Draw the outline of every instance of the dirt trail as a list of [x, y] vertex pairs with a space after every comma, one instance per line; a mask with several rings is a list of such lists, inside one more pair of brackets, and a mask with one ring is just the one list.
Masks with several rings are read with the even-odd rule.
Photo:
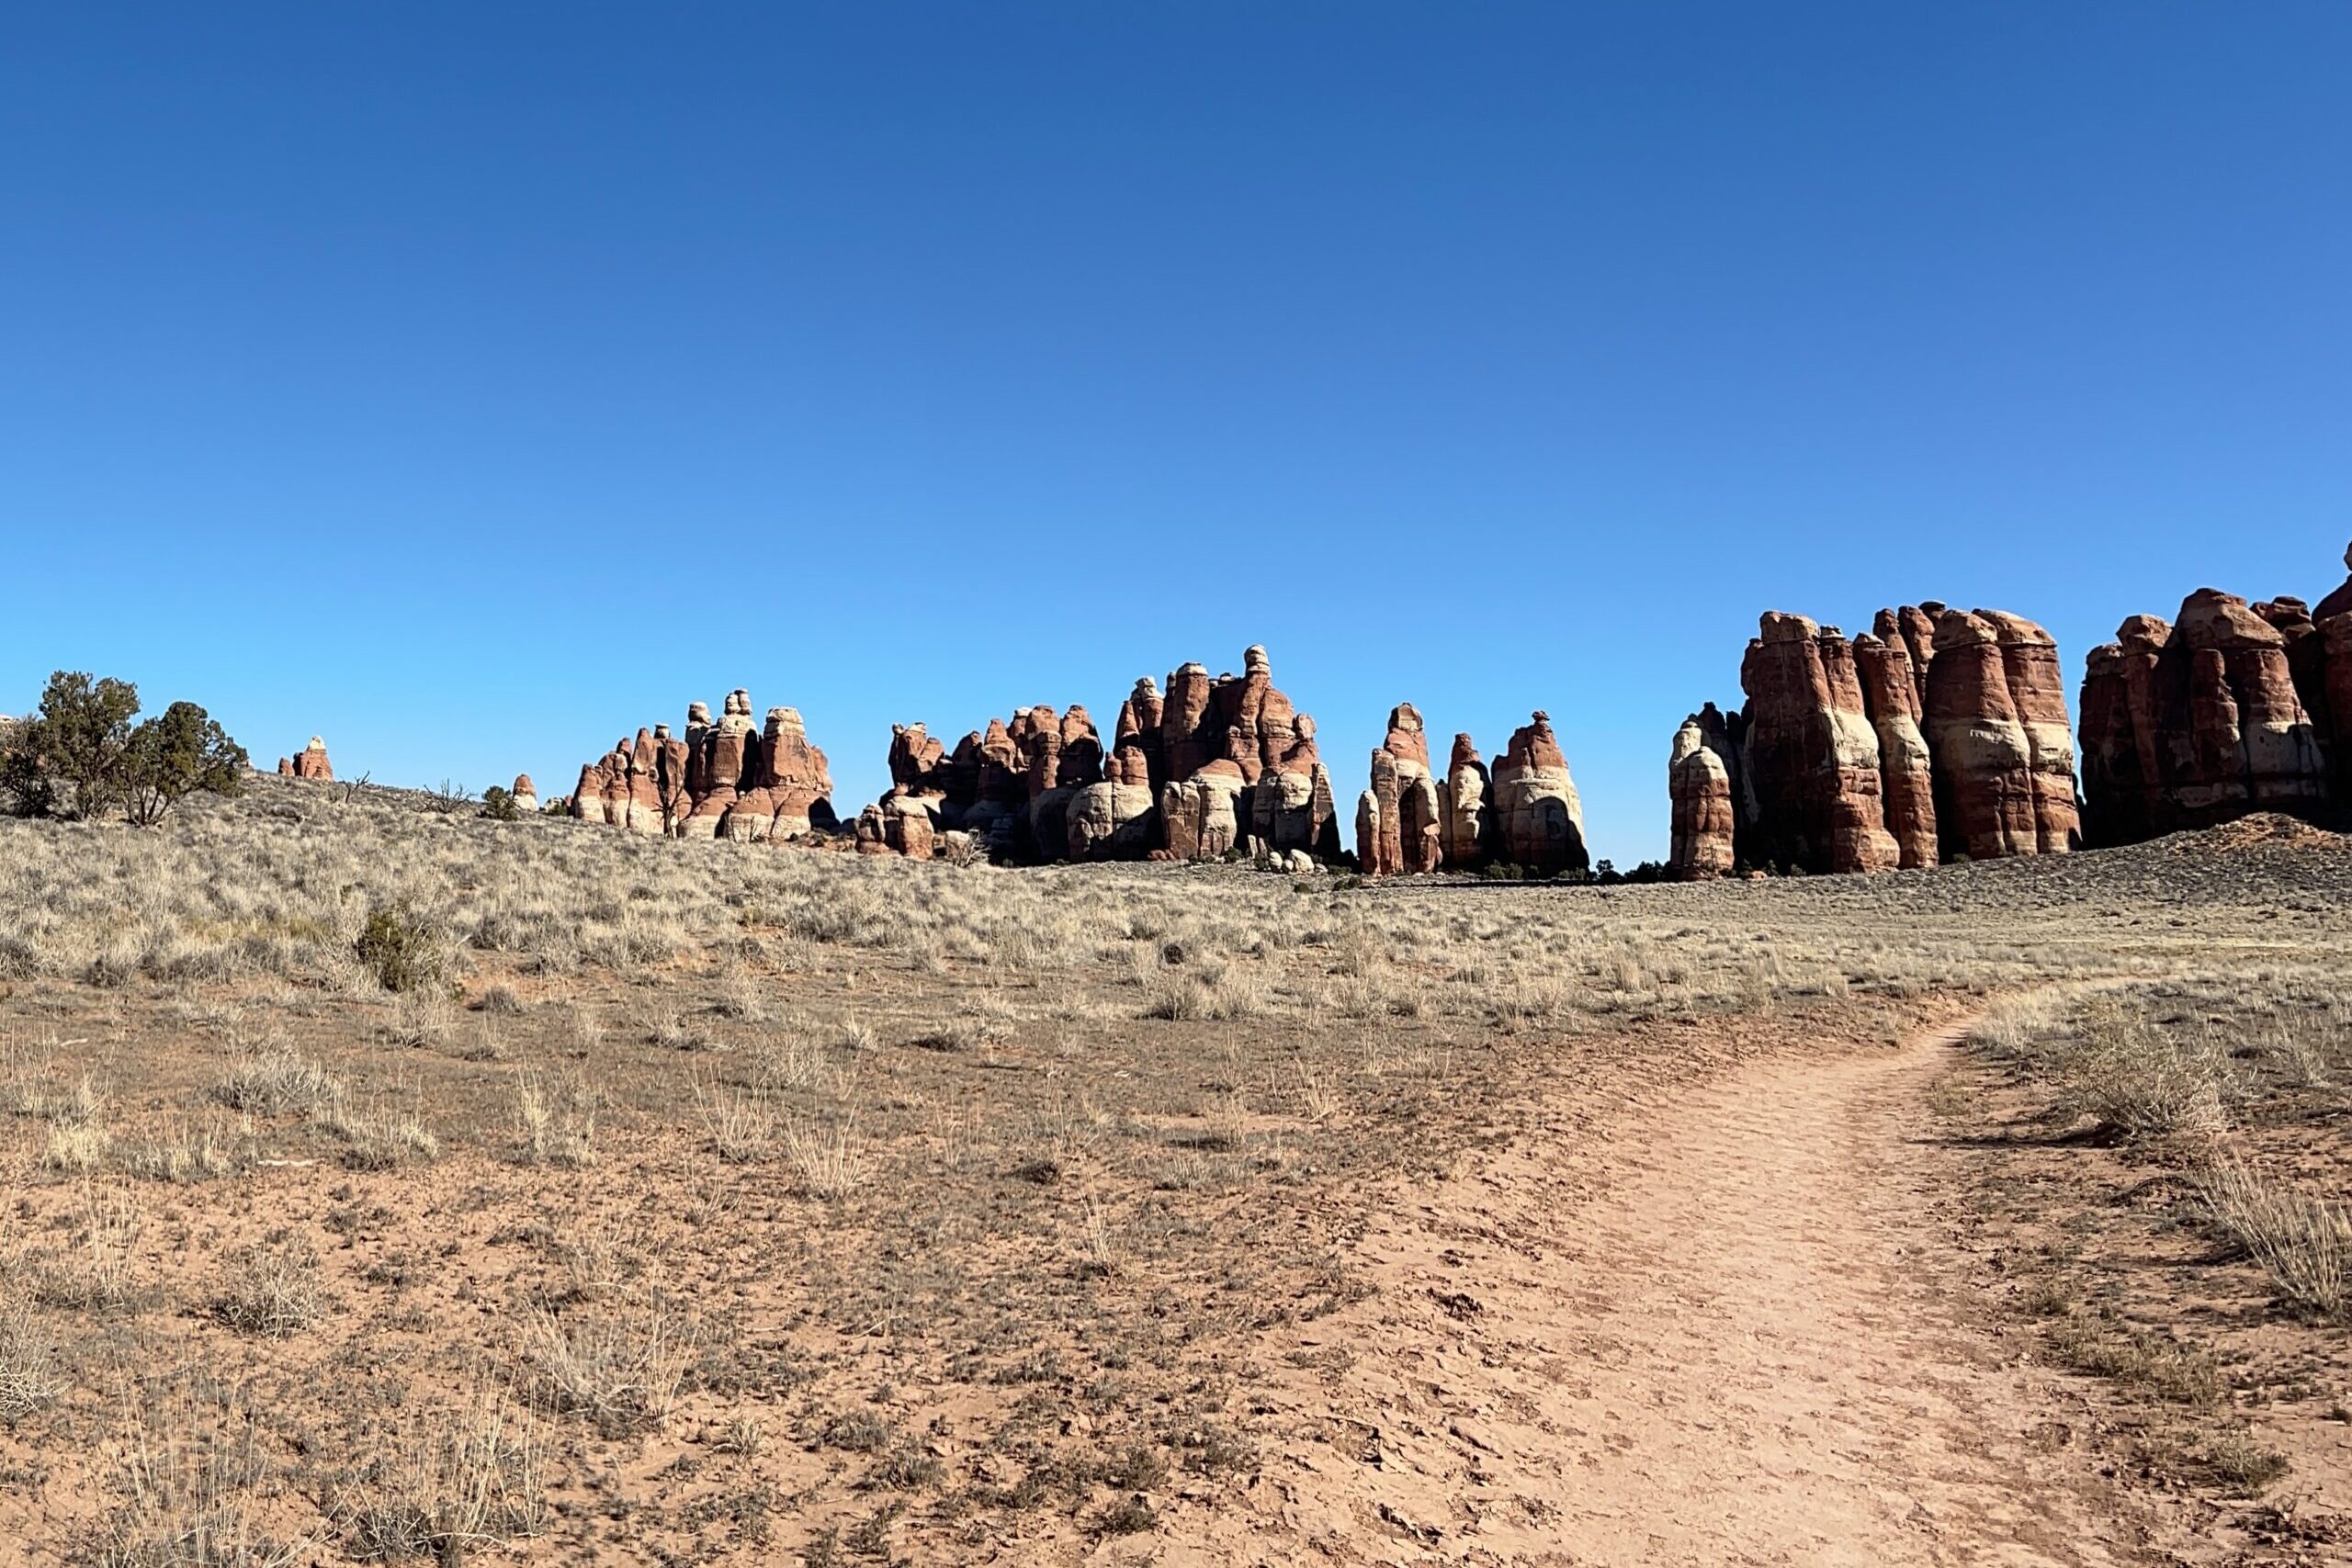
[[[1903, 1046], [1827, 1060], [1770, 1059], [1623, 1119], [1572, 1131], [1503, 1153], [1364, 1238], [1382, 1292], [1301, 1342], [1295, 1361], [1355, 1359], [1319, 1382], [1301, 1376], [1284, 1393], [1306, 1425], [1321, 1416], [1327, 1447], [1303, 1443], [1278, 1469], [1280, 1531], [1338, 1561], [1668, 1564], [2100, 1564], [2147, 1562], [2072, 1434], [2078, 1398], [2037, 1372], [2007, 1365], [1964, 1295], [1951, 1254], [1953, 1154], [1937, 1145], [1927, 1095], [1958, 1038], [1955, 1027]], [[1280, 1562], [1261, 1534], [1250, 1557]]]

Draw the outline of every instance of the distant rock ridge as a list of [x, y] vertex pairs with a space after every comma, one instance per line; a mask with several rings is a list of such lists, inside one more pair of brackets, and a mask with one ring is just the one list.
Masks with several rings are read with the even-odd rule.
[[1826, 874], [1871, 873], [1973, 859], [2067, 852], [2081, 838], [2073, 748], [2055, 642], [2039, 625], [2000, 611], [1960, 611], [1931, 601], [1878, 612], [1871, 631], [1851, 638], [1801, 615], [1766, 612], [1741, 664], [1745, 705], [1728, 716], [1710, 703], [1686, 719], [1676, 736], [1668, 761], [1672, 825], [1669, 874], [1688, 881], [1724, 875], [1742, 867]]
[[1253, 646], [1245, 652], [1243, 674], [1210, 676], [1204, 665], [1186, 662], [1168, 676], [1165, 694], [1150, 677], [1139, 678], [1120, 706], [1108, 749], [1086, 707], [1038, 705], [967, 734], [950, 751], [920, 723], [895, 727], [888, 754], [891, 791], [859, 815], [858, 848], [927, 859], [956, 833], [992, 858], [1029, 862], [1160, 858], [1216, 859], [1238, 851], [1337, 860], [1339, 848], [1329, 781], [1316, 750], [1314, 724], [1272, 682], [1266, 649]]
[[2352, 579], [2311, 606], [2288, 595], [2255, 603], [2207, 587], [2188, 594], [2174, 621], [2143, 614], [2124, 620], [2115, 640], [2089, 655], [2081, 694], [2086, 837], [2097, 846], [2123, 844], [2267, 811], [2332, 823], [2352, 813]]
[[790, 840], [835, 831], [840, 826], [829, 800], [831, 785], [825, 754], [810, 742], [797, 709], [771, 707], [762, 727], [754, 728], [747, 690], [729, 693], [715, 722], [704, 702], [689, 704], [683, 739], [663, 724], [639, 728], [633, 739], [626, 735], [600, 760], [583, 765], [569, 810], [573, 818], [649, 835], [756, 841]]

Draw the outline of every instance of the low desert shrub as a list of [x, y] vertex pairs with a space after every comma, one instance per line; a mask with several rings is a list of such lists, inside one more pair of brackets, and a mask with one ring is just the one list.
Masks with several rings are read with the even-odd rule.
[[275, 1113], [293, 1110], [311, 1111], [341, 1092], [338, 1082], [318, 1061], [288, 1046], [281, 1045], [241, 1055], [211, 1090], [213, 1098], [233, 1110], [247, 1112]]
[[2210, 1222], [2263, 1266], [2281, 1296], [2303, 1310], [2339, 1320], [2352, 1314], [2352, 1219], [2344, 1212], [2234, 1162], [2223, 1162], [2202, 1170], [2195, 1179], [2196, 1193]]
[[413, 991], [441, 981], [448, 969], [447, 937], [438, 921], [404, 903], [371, 908], [353, 948], [357, 957], [375, 976], [384, 989], [397, 993]]
[[2161, 1026], [2120, 1002], [2106, 1001], [2084, 1010], [2064, 1043], [2048, 1047], [2047, 1058], [2062, 1108], [2127, 1135], [2217, 1131], [2225, 1122], [2221, 1094], [2226, 1069], [2225, 1056], [2208, 1036], [2181, 1028]]
[[125, 1411], [106, 1483], [109, 1497], [81, 1560], [104, 1568], [292, 1568], [317, 1561], [311, 1542], [281, 1542], [266, 1534], [254, 1522], [254, 1498], [273, 1472], [257, 1418], [232, 1394], [207, 1401], [186, 1395], [160, 1407], [142, 1404]]

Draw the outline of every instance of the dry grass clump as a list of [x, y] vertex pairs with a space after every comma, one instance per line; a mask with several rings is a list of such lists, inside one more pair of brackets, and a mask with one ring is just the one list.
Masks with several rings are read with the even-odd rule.
[[2204, 1169], [2194, 1178], [2195, 1190], [2211, 1224], [2238, 1243], [2266, 1269], [2280, 1295], [2299, 1308], [2337, 1320], [2352, 1315], [2352, 1220], [2343, 1211], [2264, 1176], [2239, 1162], [2224, 1160]]
[[2052, 986], [1997, 998], [1984, 1008], [1967, 1034], [1970, 1046], [2004, 1061], [2020, 1062], [2037, 1059], [2044, 1046], [2062, 1028], [2075, 1001], [2070, 992]]
[[390, 1438], [375, 1443], [363, 1465], [330, 1484], [325, 1510], [339, 1527], [350, 1555], [365, 1562], [401, 1562], [421, 1560], [450, 1564], [539, 1531], [545, 1523], [544, 1443], [537, 1423], [494, 1396], [483, 1396], [464, 1411], [412, 1415]]
[[180, 1186], [226, 1175], [238, 1168], [242, 1159], [232, 1146], [228, 1133], [217, 1116], [209, 1116], [200, 1127], [176, 1122], [164, 1136], [133, 1145], [125, 1152], [123, 1167], [134, 1176]]
[[47, 1129], [40, 1162], [41, 1169], [68, 1174], [87, 1174], [104, 1163], [112, 1140], [107, 1130], [96, 1121], [53, 1121]]
[[782, 1040], [765, 1039], [755, 1042], [745, 1054], [745, 1070], [752, 1086], [765, 1093], [815, 1089], [823, 1079], [829, 1065], [824, 1052], [804, 1037], [793, 1036]]
[[526, 1370], [556, 1409], [585, 1417], [601, 1434], [613, 1438], [660, 1427], [675, 1405], [691, 1366], [699, 1336], [697, 1325], [664, 1292], [653, 1288], [613, 1303], [560, 1313], [538, 1308], [524, 1322], [521, 1354]]
[[710, 1142], [712, 1151], [723, 1163], [748, 1164], [763, 1160], [773, 1155], [776, 1133], [775, 1120], [769, 1109], [753, 1098], [709, 1081], [697, 1079], [692, 1084], [695, 1107]]
[[525, 1004], [511, 987], [502, 982], [493, 984], [485, 988], [472, 1005], [480, 1011], [488, 1014], [513, 1017], [524, 1015], [527, 1010]]
[[310, 1541], [279, 1542], [263, 1532], [251, 1518], [254, 1502], [272, 1480], [258, 1420], [233, 1391], [205, 1400], [187, 1396], [160, 1408], [140, 1404], [124, 1412], [122, 1435], [112, 1445], [108, 1497], [83, 1556], [95, 1568], [292, 1568], [315, 1561]]
[[356, 1170], [386, 1170], [413, 1161], [432, 1161], [439, 1156], [440, 1142], [424, 1121], [422, 1111], [413, 1098], [406, 1103], [390, 1103], [395, 1097], [377, 1096], [359, 1103], [339, 1086], [312, 1112], [316, 1122], [345, 1144], [344, 1163]]
[[1204, 970], [1174, 969], [1164, 971], [1147, 980], [1143, 1017], [1178, 1022], [1225, 1021], [1256, 1018], [1264, 1009], [1264, 999], [1249, 980], [1228, 965]]
[[26, 1260], [35, 1298], [47, 1305], [81, 1310], [109, 1310], [130, 1304], [135, 1295], [131, 1252], [144, 1226], [141, 1212], [124, 1192], [85, 1182], [73, 1243], [61, 1248], [36, 1248]]
[[526, 1068], [516, 1074], [516, 1124], [522, 1139], [524, 1157], [533, 1164], [550, 1164], [571, 1169], [584, 1168], [595, 1163], [594, 1145], [599, 1106], [599, 1096], [582, 1073], [565, 1072], [548, 1076]]
[[2239, 1496], [2259, 1495], [2285, 1477], [2292, 1467], [2285, 1456], [2256, 1442], [2246, 1432], [2232, 1430], [2208, 1439], [2199, 1457], [2204, 1471]]
[[39, 1164], [41, 1169], [71, 1175], [85, 1175], [103, 1165], [113, 1140], [103, 1122], [106, 1100], [90, 1075], [85, 1072], [65, 1092], [54, 1092], [35, 1077], [24, 1077], [17, 1081], [15, 1095], [18, 1114], [39, 1117], [45, 1124]]
[[865, 1183], [868, 1165], [854, 1135], [854, 1118], [828, 1127], [810, 1119], [788, 1118], [779, 1125], [782, 1146], [793, 1176], [793, 1190], [801, 1195], [831, 1201], [847, 1197]]
[[2153, 1017], [2151, 998], [2099, 993], [2084, 1001], [2058, 992], [2041, 992], [1996, 1003], [1972, 1031], [1971, 1043], [2047, 1080], [2054, 1095], [2053, 1109], [2129, 1137], [2169, 1134], [2212, 1134], [2227, 1124], [2222, 1093], [2229, 1077], [2227, 1055], [2208, 1030]]
[[2101, 1314], [2063, 1316], [2052, 1325], [2047, 1336], [2053, 1353], [2061, 1364], [2111, 1380], [2155, 1398], [2201, 1407], [2218, 1403], [2225, 1389], [2221, 1371], [2210, 1356], [2191, 1347], [2140, 1330]]
[[0, 1295], [0, 1427], [12, 1427], [55, 1398], [63, 1385], [56, 1344], [29, 1301], [10, 1292]]
[[450, 1040], [458, 1029], [458, 1007], [447, 990], [436, 988], [403, 988], [396, 992], [386, 1028], [387, 1038], [393, 1043], [414, 1048], [439, 1047]]
[[298, 1110], [311, 1111], [341, 1097], [343, 1088], [320, 1062], [288, 1046], [282, 1045], [241, 1055], [211, 1090], [213, 1098], [233, 1110], [249, 1112], [274, 1113]]
[[280, 1243], [258, 1245], [240, 1249], [227, 1261], [220, 1291], [212, 1303], [213, 1316], [229, 1327], [273, 1340], [285, 1338], [311, 1327], [323, 1309], [316, 1254], [308, 1247]]
[[2226, 1057], [2209, 1037], [2179, 1030], [2165, 1030], [2113, 1004], [2089, 1010], [2076, 1025], [2071, 1047], [2059, 1053], [2051, 1064], [2064, 1106], [2128, 1135], [2220, 1130], [2226, 1121], [2221, 1092], [2227, 1070]]
[[691, 1053], [714, 1049], [718, 1043], [709, 1029], [684, 1009], [673, 1002], [659, 1001], [650, 1006], [640, 1021], [644, 1038], [652, 1043], [666, 1049]]
[[1329, 1068], [1313, 1068], [1304, 1059], [1293, 1063], [1294, 1082], [1292, 1086], [1299, 1103], [1300, 1112], [1304, 1119], [1314, 1123], [1327, 1122], [1339, 1113], [1345, 1101], [1336, 1073]]

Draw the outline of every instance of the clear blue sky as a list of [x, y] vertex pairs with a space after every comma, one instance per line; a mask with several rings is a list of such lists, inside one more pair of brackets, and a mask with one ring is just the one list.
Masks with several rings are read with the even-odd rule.
[[2052, 627], [2075, 682], [2086, 648], [2201, 584], [2313, 597], [2340, 581], [2352, 504], [2352, 6], [2321, 5], [1182, 5], [11, 6], [0, 20], [0, 504], [11, 591], [0, 617], [0, 710], [21, 711], [51, 667], [89, 668], [209, 705], [265, 764], [322, 731], [342, 772], [483, 785], [526, 769], [554, 792], [617, 735], [737, 686], [805, 712], [848, 812], [882, 789], [888, 723], [919, 717], [950, 737], [1018, 704], [1087, 702], [1105, 727], [1132, 678], [1265, 642], [1351, 802], [1393, 701], [1495, 751], [1532, 707], [1555, 716], [1600, 852], [1626, 863], [1666, 850], [1665, 754], [1679, 716], [1705, 698], [1736, 702], [1739, 652], [1767, 606], [1859, 627], [1879, 604], [1926, 596], [2018, 610]]

